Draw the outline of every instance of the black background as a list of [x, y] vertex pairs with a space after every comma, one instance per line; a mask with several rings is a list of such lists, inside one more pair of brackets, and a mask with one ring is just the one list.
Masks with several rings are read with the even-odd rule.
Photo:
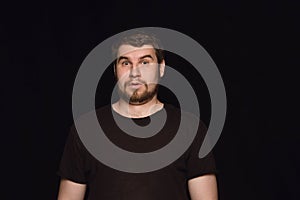
[[[298, 79], [299, 57], [299, 2], [291, 0], [239, 1], [235, 0], [223, 1], [213, 1], [190, 3], [186, 1], [155, 2], [145, 1], [122, 2], [114, 1], [57, 2], [53, 1], [33, 2], [12, 2], [2, 6], [0, 14], [1, 73], [2, 155], [2, 182], [5, 186], [3, 199], [56, 199], [59, 182], [59, 178], [56, 173], [69, 127], [72, 122], [71, 99], [73, 83], [77, 72], [83, 60], [93, 48], [107, 38], [122, 31], [133, 28], [150, 26], [163, 27], [179, 31], [193, 38], [203, 46], [215, 62], [223, 78], [227, 93], [228, 105], [227, 119], [221, 136], [214, 150], [219, 171], [218, 181], [221, 200], [262, 199], [299, 199], [299, 144], [300, 140], [299, 131]], [[107, 102], [107, 97], [103, 97], [100, 104]], [[205, 116], [209, 116], [208, 109], [204, 108]]]

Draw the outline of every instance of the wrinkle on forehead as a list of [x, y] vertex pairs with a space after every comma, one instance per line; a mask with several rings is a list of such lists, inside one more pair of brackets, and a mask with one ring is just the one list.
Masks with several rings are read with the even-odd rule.
[[133, 52], [142, 51], [152, 50], [154, 54], [155, 53], [154, 48], [152, 45], [144, 45], [140, 47], [136, 47], [131, 45], [126, 45], [128, 44], [124, 45], [121, 45], [119, 48], [117, 57], [122, 56], [126, 56], [126, 54], [135, 53]]

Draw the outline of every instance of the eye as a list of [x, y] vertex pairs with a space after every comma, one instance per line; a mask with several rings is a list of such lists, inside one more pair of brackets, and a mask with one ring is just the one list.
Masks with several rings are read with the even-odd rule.
[[123, 66], [127, 66], [131, 64], [130, 63], [129, 61], [126, 61], [122, 62], [122, 64]]
[[145, 65], [149, 64], [149, 61], [143, 61], [141, 62], [144, 66]]

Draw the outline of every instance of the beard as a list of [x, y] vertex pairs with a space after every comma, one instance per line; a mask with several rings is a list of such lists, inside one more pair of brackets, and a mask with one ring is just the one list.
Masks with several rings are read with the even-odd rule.
[[146, 103], [153, 99], [153, 97], [157, 94], [158, 90], [158, 84], [151, 84], [149, 85], [143, 82], [143, 86], [131, 92], [126, 90], [127, 88], [128, 83], [125, 83], [124, 90], [125, 91], [120, 90], [120, 87], [118, 91], [120, 98], [121, 98], [127, 102], [132, 105], [141, 105]]

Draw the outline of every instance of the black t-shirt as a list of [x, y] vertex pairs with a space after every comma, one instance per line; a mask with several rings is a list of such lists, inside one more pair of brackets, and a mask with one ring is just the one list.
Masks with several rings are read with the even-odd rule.
[[[81, 141], [74, 125], [71, 127], [59, 168], [58, 175], [61, 177], [78, 183], [87, 184], [86, 199], [91, 200], [170, 200], [186, 200], [190, 199], [187, 182], [190, 179], [207, 174], [212, 174], [217, 173], [212, 152], [208, 154], [205, 158], [199, 159], [198, 154], [207, 129], [203, 122], [199, 120], [199, 125], [196, 137], [188, 148], [179, 158], [169, 165], [161, 169], [155, 171], [143, 173], [132, 173], [120, 171], [109, 167], [97, 160], [85, 147]], [[111, 105], [105, 106], [96, 111], [101, 128], [110, 141], [119, 147], [128, 151], [140, 153], [151, 152], [160, 149], [171, 141], [177, 133], [181, 118], [185, 118], [187, 123], [183, 125], [188, 135], [191, 130], [187, 122], [195, 120], [195, 116], [189, 113], [183, 112], [171, 105], [165, 104], [164, 108], [167, 114], [167, 119], [162, 129], [156, 135], [146, 138], [138, 138], [125, 133], [117, 126], [112, 116], [112, 111], [123, 120], [133, 120], [122, 116], [111, 109]], [[150, 116], [144, 118], [134, 119], [135, 123], [141, 126], [146, 125], [150, 123]], [[151, 116], [151, 118], [156, 116], [163, 111], [159, 111]]]

